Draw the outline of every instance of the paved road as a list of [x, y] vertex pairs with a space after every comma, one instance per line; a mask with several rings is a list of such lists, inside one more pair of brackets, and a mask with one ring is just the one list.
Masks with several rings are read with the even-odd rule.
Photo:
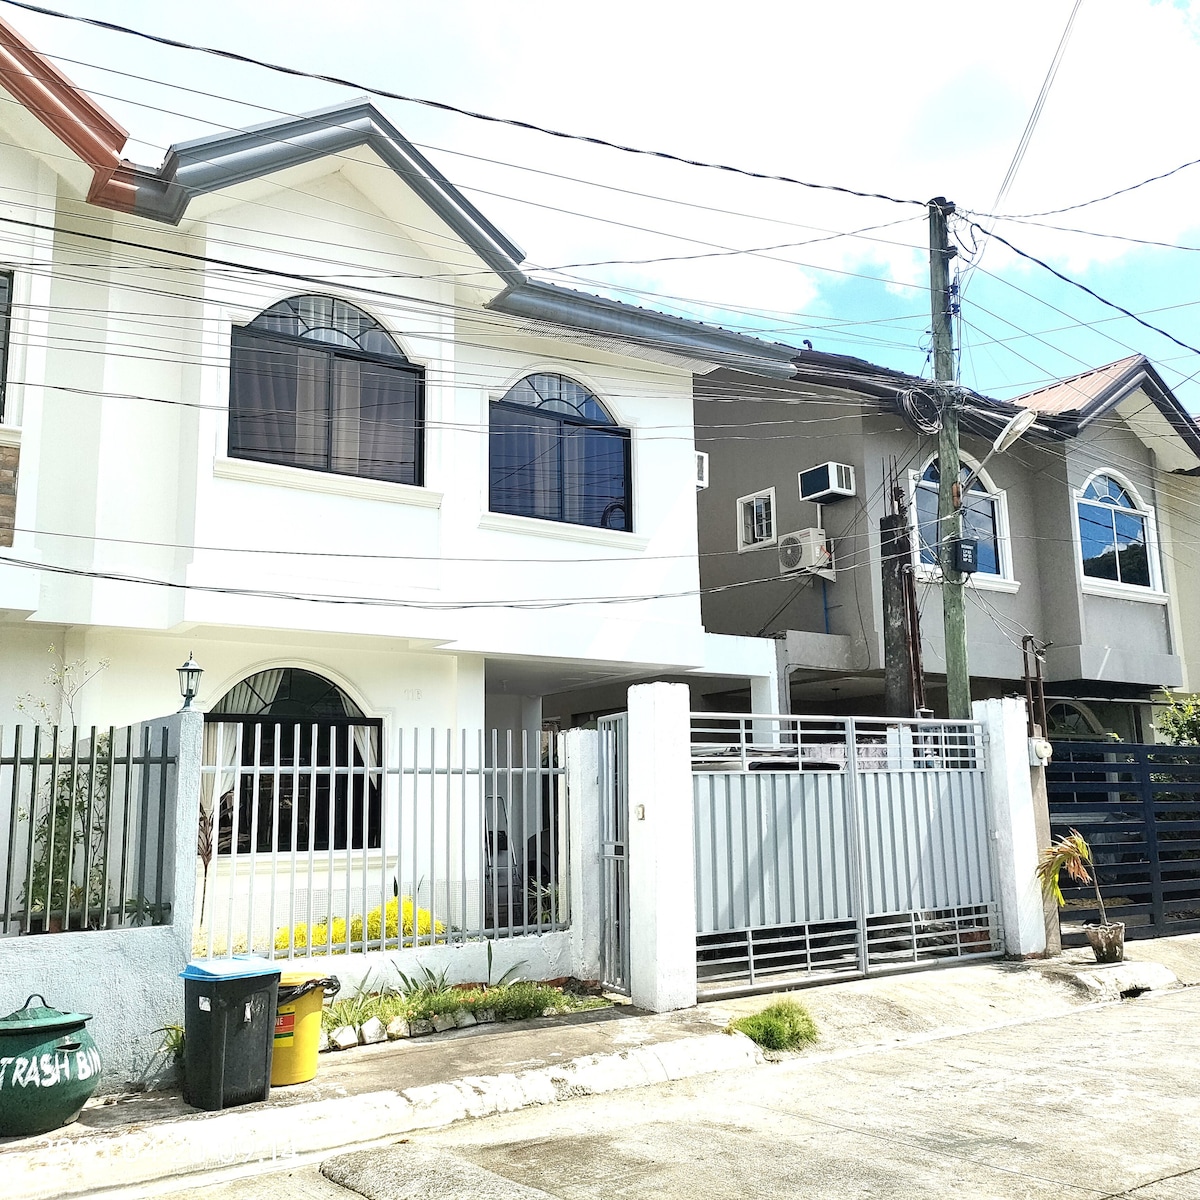
[[768, 1067], [529, 1110], [414, 1136], [408, 1143], [327, 1162], [325, 1171], [353, 1184], [355, 1193], [337, 1187], [313, 1169], [168, 1194], [219, 1200], [351, 1200], [356, 1192], [371, 1199], [546, 1196], [562, 1198], [686, 1197], [925, 1198], [1200, 1200], [1200, 1086], [1195, 1075], [1200, 1042], [1200, 989], [1189, 989], [996, 1029], [868, 1053], [823, 1056], [818, 1052]]

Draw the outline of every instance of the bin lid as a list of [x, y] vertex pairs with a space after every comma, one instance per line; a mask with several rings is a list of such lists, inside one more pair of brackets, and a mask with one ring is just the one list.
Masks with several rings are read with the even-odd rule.
[[[39, 994], [32, 994], [26, 1001], [23, 1007], [0, 1019], [0, 1034], [24, 1032], [36, 1030], [52, 1030], [57, 1028], [76, 1027], [92, 1019], [92, 1014], [63, 1012], [48, 1006], [44, 997]], [[41, 1001], [40, 1006], [32, 1003], [35, 999]]]
[[281, 971], [280, 986], [291, 987], [299, 986], [311, 980], [324, 979], [329, 977], [329, 969], [313, 968], [289, 968]]
[[202, 960], [191, 960], [180, 974], [180, 978], [205, 981], [225, 979], [280, 975], [280, 967], [266, 960], [254, 958], [248, 956], [234, 959]]

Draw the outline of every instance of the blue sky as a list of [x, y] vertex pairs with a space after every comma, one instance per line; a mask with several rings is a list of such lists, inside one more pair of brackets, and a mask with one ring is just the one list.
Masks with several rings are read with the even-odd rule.
[[[198, 6], [124, 0], [50, 0], [48, 6], [462, 106], [693, 157], [919, 200], [941, 193], [976, 213], [989, 213], [1074, 5], [1074, 0], [975, 0], [938, 11], [911, 0], [844, 0], [843, 4], [749, 0], [738, 6], [614, 0], [601, 7], [528, 0], [414, 3], [209, 0]], [[927, 370], [926, 229], [922, 209], [668, 164], [386, 100], [379, 104], [553, 279], [673, 311], [922, 373]], [[1189, 3], [1146, 0], [1085, 0], [1004, 211], [1027, 214], [1086, 201], [1200, 157], [1200, 16]], [[352, 93], [0, 5], [0, 13], [93, 93], [131, 131], [131, 156], [154, 165], [174, 141], [338, 102]], [[1135, 351], [1147, 353], [1190, 408], [1200, 408], [1199, 358], [991, 243], [964, 292], [962, 380], [1004, 398]], [[1200, 248], [1199, 165], [1118, 198], [1043, 220], [1110, 238], [1004, 221], [995, 226], [1010, 242], [1200, 348], [1200, 291], [1195, 253], [1117, 241], [1129, 236]]]

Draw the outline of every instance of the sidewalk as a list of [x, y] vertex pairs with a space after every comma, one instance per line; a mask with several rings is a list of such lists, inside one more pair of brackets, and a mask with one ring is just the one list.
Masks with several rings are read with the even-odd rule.
[[[553, 1018], [451, 1031], [440, 1035], [322, 1055], [316, 1081], [273, 1091], [268, 1101], [215, 1113], [199, 1113], [185, 1105], [178, 1093], [160, 1093], [91, 1103], [77, 1124], [43, 1137], [0, 1140], [0, 1168], [11, 1200], [46, 1200], [249, 1165], [269, 1168], [351, 1147], [368, 1145], [462, 1119], [714, 1072], [752, 1067], [765, 1060], [748, 1039], [722, 1033], [730, 1018], [765, 1007], [771, 996], [761, 995], [705, 1004], [674, 1014], [646, 1014], [627, 1005]], [[1094, 1000], [1072, 977], [1086, 956], [1072, 952], [1066, 958], [1045, 963], [988, 962], [942, 970], [883, 976], [791, 992], [810, 1009], [821, 1038], [805, 1057], [840, 1057], [1050, 1017], [1086, 1008]], [[1200, 935], [1129, 944], [1126, 955], [1132, 962], [1165, 963], [1185, 983], [1200, 983]]]

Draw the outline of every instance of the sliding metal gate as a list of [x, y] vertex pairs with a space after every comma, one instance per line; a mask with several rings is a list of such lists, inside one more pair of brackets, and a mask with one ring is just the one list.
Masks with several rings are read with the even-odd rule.
[[630, 988], [629, 941], [629, 899], [627, 843], [628, 820], [627, 765], [627, 713], [599, 719], [600, 798], [601, 934], [600, 954], [601, 982], [611, 990], [628, 996]]
[[981, 731], [977, 723], [696, 714], [693, 719], [698, 976], [701, 991], [779, 983], [782, 976], [816, 977], [853, 975], [999, 953], [1002, 943], [993, 887]]

